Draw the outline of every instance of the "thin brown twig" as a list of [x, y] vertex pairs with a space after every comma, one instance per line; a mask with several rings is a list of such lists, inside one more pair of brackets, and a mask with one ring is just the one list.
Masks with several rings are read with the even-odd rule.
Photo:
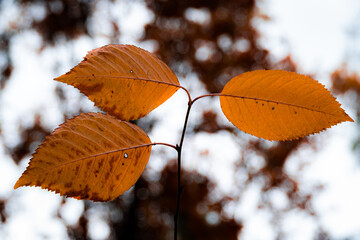
[[177, 185], [178, 189], [177, 196], [177, 200], [176, 209], [174, 217], [174, 240], [177, 240], [178, 234], [178, 225], [180, 206], [181, 194], [183, 190], [183, 186], [181, 186], [181, 158], [183, 143], [185, 136], [188, 121], [190, 113], [191, 108], [194, 102], [204, 97], [213, 96], [217, 96], [220, 94], [210, 94], [202, 95], [192, 100], [190, 94], [186, 88], [182, 87], [181, 87], [187, 94], [189, 99], [188, 106], [185, 118], [181, 136], [180, 141], [178, 145], [176, 145], [176, 149], [178, 153], [177, 165], [178, 177], [177, 175], [178, 180]]

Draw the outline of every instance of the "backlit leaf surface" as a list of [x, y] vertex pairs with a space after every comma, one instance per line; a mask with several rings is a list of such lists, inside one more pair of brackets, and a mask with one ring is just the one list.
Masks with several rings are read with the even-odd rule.
[[146, 115], [164, 102], [174, 94], [179, 89], [179, 83], [177, 78], [170, 68], [158, 58], [149, 52], [137, 47], [129, 45], [118, 45], [112, 44], [92, 50], [86, 56], [82, 62], [67, 73], [55, 79], [56, 80], [76, 87], [99, 107], [108, 113], [122, 120], [135, 120]]
[[103, 201], [112, 200], [127, 190], [137, 181], [144, 169], [150, 156], [151, 148], [151, 142], [145, 132], [135, 125], [130, 123], [118, 120], [111, 116], [100, 113], [90, 113], [80, 115], [67, 121], [58, 128], [40, 145], [30, 162], [26, 170], [17, 182], [14, 188], [22, 186], [37, 186], [54, 191], [63, 195], [80, 199], [88, 199], [96, 201]]
[[345, 112], [337, 101], [323, 85], [307, 76], [279, 70], [259, 70], [256, 71], [244, 73], [233, 78], [226, 84], [220, 96], [221, 108], [226, 117], [237, 127], [244, 132], [269, 140], [291, 140], [300, 138], [310, 134], [316, 133], [344, 121], [353, 121]]

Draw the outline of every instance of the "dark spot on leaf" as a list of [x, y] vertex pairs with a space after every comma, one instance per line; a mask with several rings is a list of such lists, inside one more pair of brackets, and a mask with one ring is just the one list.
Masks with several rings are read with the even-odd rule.
[[123, 166], [126, 164], [122, 163]]
[[298, 114], [296, 113], [298, 112], [294, 111], [295, 114]]
[[112, 144], [108, 142], [104, 142], [104, 147], [107, 148], [111, 148], [113, 145]]
[[[98, 168], [101, 169], [104, 163], [104, 159], [98, 162]], [[98, 171], [97, 170], [97, 172], [98, 172]]]
[[77, 165], [75, 171], [75, 175], [77, 175], [78, 174], [80, 169], [80, 165]]
[[62, 138], [66, 138], [68, 135], [69, 134], [65, 132], [64, 131], [61, 135]]
[[[93, 85], [85, 84], [81, 84], [77, 83], [79, 84], [75, 84], [73, 85], [77, 88], [82, 92], [88, 95], [96, 92], [100, 92], [102, 90], [104, 83], [92, 84]], [[90, 79], [89, 80], [90, 82]]]
[[88, 169], [89, 167], [90, 169], [90, 167], [92, 163], [92, 161], [88, 161], [86, 164]]
[[117, 113], [116, 109], [117, 109], [116, 105], [112, 105], [111, 107], [106, 107], [105, 110], [109, 113], [113, 113], [115, 115], [119, 115], [119, 113]]
[[105, 181], [109, 179], [110, 175], [110, 173], [108, 171], [105, 176]]
[[68, 197], [72, 197], [78, 199], [88, 199], [89, 197], [88, 190], [84, 189], [86, 190], [80, 191], [69, 191], [64, 194], [65, 195]]
[[83, 152], [79, 150], [74, 150], [77, 156], [82, 156], [83, 154]]
[[105, 201], [108, 199], [104, 199], [98, 196], [100, 195], [97, 193], [93, 193], [91, 199], [94, 201]]
[[70, 182], [66, 183], [64, 186], [65, 188], [69, 188], [72, 187], [72, 183]]
[[276, 108], [272, 107], [272, 111], [273, 110]]
[[139, 156], [138, 155], [135, 159], [134, 164], [135, 167], [138, 163]]
[[114, 165], [114, 164], [116, 160], [114, 156], [113, 155], [109, 161], [110, 168], [113, 169]]

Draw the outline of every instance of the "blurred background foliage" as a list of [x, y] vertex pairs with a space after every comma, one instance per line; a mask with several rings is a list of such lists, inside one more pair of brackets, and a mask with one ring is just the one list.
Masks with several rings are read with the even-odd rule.
[[[137, 41], [151, 45], [154, 53], [170, 66], [179, 77], [186, 81], [189, 74], [195, 74], [209, 93], [220, 92], [230, 78], [244, 72], [259, 69], [280, 69], [296, 71], [298, 67], [289, 56], [278, 62], [271, 61], [268, 50], [262, 48], [258, 41], [260, 35], [252, 22], [255, 17], [268, 22], [270, 17], [263, 14], [256, 4], [255, 0], [195, 0], [191, 1], [177, 0], [146, 0], [144, 1], [129, 1], [128, 5], [142, 3], [152, 15], [151, 20], [145, 26]], [[316, 220], [316, 212], [313, 208], [312, 197], [324, 188], [320, 184], [305, 192], [299, 190], [297, 179], [287, 174], [284, 168], [289, 156], [300, 147], [317, 148], [316, 138], [306, 138], [291, 142], [269, 143], [242, 135], [231, 127], [218, 122], [217, 113], [211, 110], [204, 110], [201, 119], [190, 128], [191, 133], [204, 132], [214, 134], [225, 131], [234, 135], [246, 146], [242, 148], [241, 158], [234, 167], [236, 172], [246, 173], [246, 180], [240, 183], [238, 187], [239, 191], [230, 196], [210, 197], [216, 185], [211, 178], [194, 170], [183, 169], [183, 182], [184, 188], [180, 212], [180, 239], [234, 239], [242, 235], [243, 223], [247, 220], [227, 213], [223, 210], [232, 203], [241, 201], [243, 191], [254, 182], [260, 183], [261, 189], [258, 205], [258, 209], [267, 209], [272, 213], [271, 218], [276, 234], [276, 239], [282, 239], [283, 231], [277, 224], [285, 213], [295, 209], [303, 212]], [[84, 209], [76, 224], [68, 224], [63, 220], [69, 239], [88, 239], [90, 211], [102, 211], [102, 215], [110, 228], [109, 239], [171, 239], [173, 232], [173, 219], [176, 203], [176, 159], [168, 159], [166, 166], [157, 172], [143, 175], [131, 191], [112, 202], [104, 203], [99, 210], [99, 205], [84, 200]], [[11, 81], [15, 65], [10, 53], [13, 40], [19, 33], [29, 30], [35, 30], [41, 37], [40, 52], [47, 48], [73, 41], [84, 36], [92, 38], [97, 34], [92, 20], [97, 9], [106, 6], [103, 17], [110, 29], [104, 37], [110, 43], [119, 43], [123, 32], [114, 14], [109, 11], [116, 0], [95, 1], [75, 0], [18, 0], [9, 2], [2, 0], [0, 7], [10, 4], [21, 11], [21, 17], [0, 32], [0, 92], [6, 91], [7, 86]], [[7, 153], [17, 165], [24, 159], [28, 160], [35, 148], [52, 131], [42, 123], [41, 115], [34, 113], [34, 124], [30, 126], [18, 126], [20, 138], [16, 144], [7, 144], [3, 141]], [[360, 80], [358, 75], [350, 73], [345, 65], [332, 73], [332, 89], [337, 94], [350, 94], [356, 97], [357, 123], [359, 114]], [[61, 105], [65, 119], [86, 110], [80, 107], [77, 112], [69, 112], [66, 108], [67, 99], [62, 88], [57, 87], [55, 93]], [[270, 199], [271, 193], [279, 190], [284, 193], [290, 204], [279, 210]], [[10, 214], [7, 210], [7, 198], [0, 199], [0, 221], [5, 225]], [[317, 222], [316, 239], [331, 239]], [[157, 123], [156, 119], [151, 121], [144, 119], [141, 123], [142, 127], [150, 131]], [[261, 158], [264, 163], [261, 167], [254, 168], [251, 163], [252, 157]], [[360, 137], [354, 144], [354, 149], [360, 150]], [[65, 198], [59, 208], [59, 212], [67, 202]], [[57, 214], [57, 218], [62, 218], [62, 214]]]

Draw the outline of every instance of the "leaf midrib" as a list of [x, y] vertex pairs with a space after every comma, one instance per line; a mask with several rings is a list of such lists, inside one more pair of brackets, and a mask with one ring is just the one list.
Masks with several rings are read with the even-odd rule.
[[313, 109], [308, 107], [301, 106], [289, 103], [282, 102], [273, 100], [264, 99], [253, 97], [239, 96], [227, 94], [219, 94], [219, 96], [237, 98], [254, 100], [255, 101], [261, 101], [273, 103], [289, 106], [293, 107], [300, 108], [310, 111], [312, 111], [325, 114], [328, 115], [335, 116], [333, 117], [337, 117], [340, 115], [337, 115], [327, 112], [322, 111], [317, 109]]
[[[75, 79], [78, 78], [94, 78], [98, 77], [105, 78], [110, 78], [127, 79], [143, 81], [154, 82], [154, 83], [163, 84], [179, 88], [182, 88], [182, 86], [175, 84], [161, 81], [157, 80], [143, 78], [133, 77], [118, 76], [104, 75], [90, 75], [86, 76], [78, 76], [74, 77]], [[59, 79], [59, 78], [55, 78], [56, 81], [64, 82]]]
[[156, 143], [148, 143], [150, 144], [146, 144], [135, 146], [130, 147], [126, 148], [119, 149], [108, 151], [101, 153], [87, 156], [79, 159], [71, 160], [71, 161], [60, 164], [47, 169], [45, 170], [50, 171], [52, 170], [66, 165], [75, 163], [79, 161], [81, 161], [94, 157], [96, 157], [113, 153], [124, 151], [132, 149], [134, 149], [146, 147], [158, 144]]

